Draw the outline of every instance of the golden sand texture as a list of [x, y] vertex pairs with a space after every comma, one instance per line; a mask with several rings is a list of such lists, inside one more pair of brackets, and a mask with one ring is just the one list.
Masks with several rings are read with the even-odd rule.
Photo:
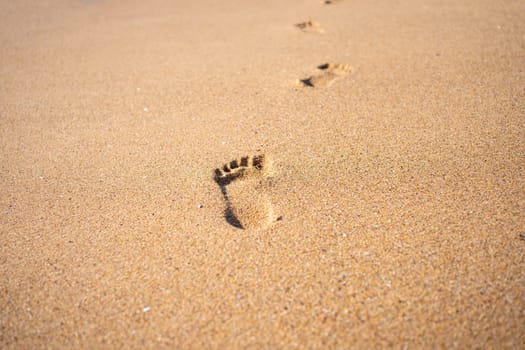
[[[111, 1], [21, 1], [2, 1], [0, 10], [0, 349], [51, 348], [189, 348], [323, 348], [487, 348], [520, 349], [525, 342], [525, 314], [524, 69], [525, 2], [521, 1], [453, 0], [360, 1], [210, 1]], [[312, 36], [294, 25], [313, 18], [326, 32]], [[311, 86], [295, 83], [312, 77]]]

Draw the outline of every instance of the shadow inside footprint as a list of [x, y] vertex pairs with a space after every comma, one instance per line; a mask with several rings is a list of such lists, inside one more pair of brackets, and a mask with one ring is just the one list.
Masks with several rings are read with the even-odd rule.
[[304, 87], [305, 86], [310, 87], [314, 87], [314, 86], [311, 80], [312, 80], [311, 76], [310, 78], [302, 79], [300, 80]]
[[227, 206], [226, 210], [225, 211], [225, 218], [228, 223], [233, 226], [237, 228], [243, 229], [243, 226], [234, 214], [230, 206]]
[[244, 229], [254, 228], [266, 226], [273, 221], [273, 208], [266, 195], [266, 189], [268, 185], [267, 177], [270, 170], [270, 163], [268, 159], [265, 155], [259, 155], [257, 156], [246, 156], [226, 164], [221, 168], [215, 169], [215, 175], [214, 179], [219, 186], [223, 195], [226, 205], [225, 213], [224, 215], [227, 222], [234, 227]]

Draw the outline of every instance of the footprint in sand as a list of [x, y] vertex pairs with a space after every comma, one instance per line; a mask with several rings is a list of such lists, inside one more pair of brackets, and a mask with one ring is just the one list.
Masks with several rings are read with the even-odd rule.
[[306, 87], [319, 87], [321, 88], [330, 86], [334, 82], [338, 79], [347, 75], [352, 72], [352, 68], [348, 65], [340, 63], [326, 63], [316, 67], [323, 72], [304, 79], [300, 80], [299, 85]]
[[324, 30], [318, 22], [310, 20], [307, 21], [295, 24], [295, 26], [305, 33], [309, 33], [324, 34]]
[[226, 203], [225, 218], [231, 225], [240, 228], [247, 229], [265, 227], [277, 220], [274, 218], [273, 207], [268, 197], [267, 192], [272, 173], [272, 165], [270, 159], [264, 155], [259, 155], [255, 156], [245, 156], [227, 163], [221, 168], [215, 169], [215, 180], [220, 187]]

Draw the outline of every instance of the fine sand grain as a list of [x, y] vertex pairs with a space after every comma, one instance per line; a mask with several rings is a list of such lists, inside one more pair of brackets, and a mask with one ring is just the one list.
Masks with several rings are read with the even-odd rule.
[[0, 10], [0, 349], [46, 348], [174, 348], [178, 349], [315, 348], [523, 348], [525, 343], [525, 1], [424, 0], [152, 1], [77, 0], [35, 1], [2, 1]]

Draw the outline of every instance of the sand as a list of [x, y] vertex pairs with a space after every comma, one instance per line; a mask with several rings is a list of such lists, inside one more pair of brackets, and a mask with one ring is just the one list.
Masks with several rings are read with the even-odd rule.
[[354, 0], [180, 1], [23, 1], [2, 1], [0, 9], [0, 345], [3, 349], [38, 348], [344, 348], [525, 348], [525, 89], [525, 3], [521, 1]]

